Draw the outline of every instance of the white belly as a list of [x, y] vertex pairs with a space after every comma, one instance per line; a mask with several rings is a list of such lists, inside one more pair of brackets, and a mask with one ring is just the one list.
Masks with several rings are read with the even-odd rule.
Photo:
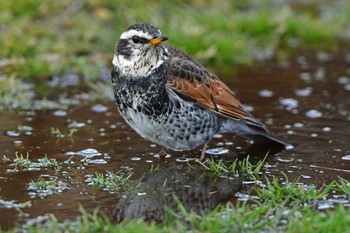
[[176, 122], [182, 126], [180, 128], [174, 125], [169, 123], [168, 115], [164, 115], [156, 119], [151, 119], [149, 116], [139, 112], [131, 108], [126, 111], [126, 115], [121, 114], [125, 120], [139, 135], [148, 140], [152, 142], [167, 148], [174, 150], [180, 151], [184, 150], [188, 150], [205, 143], [212, 137], [215, 133], [214, 129], [209, 132], [205, 132], [205, 135], [198, 133], [194, 134], [190, 134], [191, 128], [194, 126], [189, 124], [187, 125], [183, 124], [180, 122]]

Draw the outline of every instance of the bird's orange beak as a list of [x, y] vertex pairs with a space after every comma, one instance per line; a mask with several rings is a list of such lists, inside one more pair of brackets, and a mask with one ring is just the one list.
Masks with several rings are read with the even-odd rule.
[[152, 45], [157, 45], [163, 42], [164, 41], [168, 40], [168, 37], [164, 35], [160, 34], [158, 35], [154, 38], [149, 41], [148, 43]]

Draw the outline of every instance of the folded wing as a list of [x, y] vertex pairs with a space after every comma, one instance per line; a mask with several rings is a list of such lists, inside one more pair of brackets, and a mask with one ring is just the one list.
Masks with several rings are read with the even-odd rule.
[[174, 91], [180, 98], [194, 103], [199, 107], [213, 112], [225, 118], [228, 118], [234, 120], [240, 120], [252, 117], [243, 107], [241, 103], [227, 85], [225, 84], [214, 75], [209, 72], [201, 66], [191, 60], [180, 57], [173, 57], [170, 62], [170, 70], [168, 78], [167, 87]]

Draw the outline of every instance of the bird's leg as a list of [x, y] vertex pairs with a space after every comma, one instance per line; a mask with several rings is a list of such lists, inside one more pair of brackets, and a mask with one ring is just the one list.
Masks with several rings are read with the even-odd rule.
[[159, 155], [161, 159], [164, 159], [165, 158], [167, 149], [168, 148], [164, 147], [160, 150]]
[[205, 143], [202, 149], [201, 156], [200, 155], [200, 160], [202, 163], [205, 159], [205, 155], [207, 147], [207, 143]]

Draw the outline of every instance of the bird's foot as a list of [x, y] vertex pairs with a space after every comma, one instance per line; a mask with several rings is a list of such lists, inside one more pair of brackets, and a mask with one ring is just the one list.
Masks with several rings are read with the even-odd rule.
[[205, 152], [206, 154], [207, 144], [206, 143], [205, 143], [202, 149], [201, 156], [200, 157], [200, 161], [202, 162], [206, 159]]
[[161, 160], [165, 160], [167, 148], [164, 147], [160, 150], [159, 155], [159, 156]]

